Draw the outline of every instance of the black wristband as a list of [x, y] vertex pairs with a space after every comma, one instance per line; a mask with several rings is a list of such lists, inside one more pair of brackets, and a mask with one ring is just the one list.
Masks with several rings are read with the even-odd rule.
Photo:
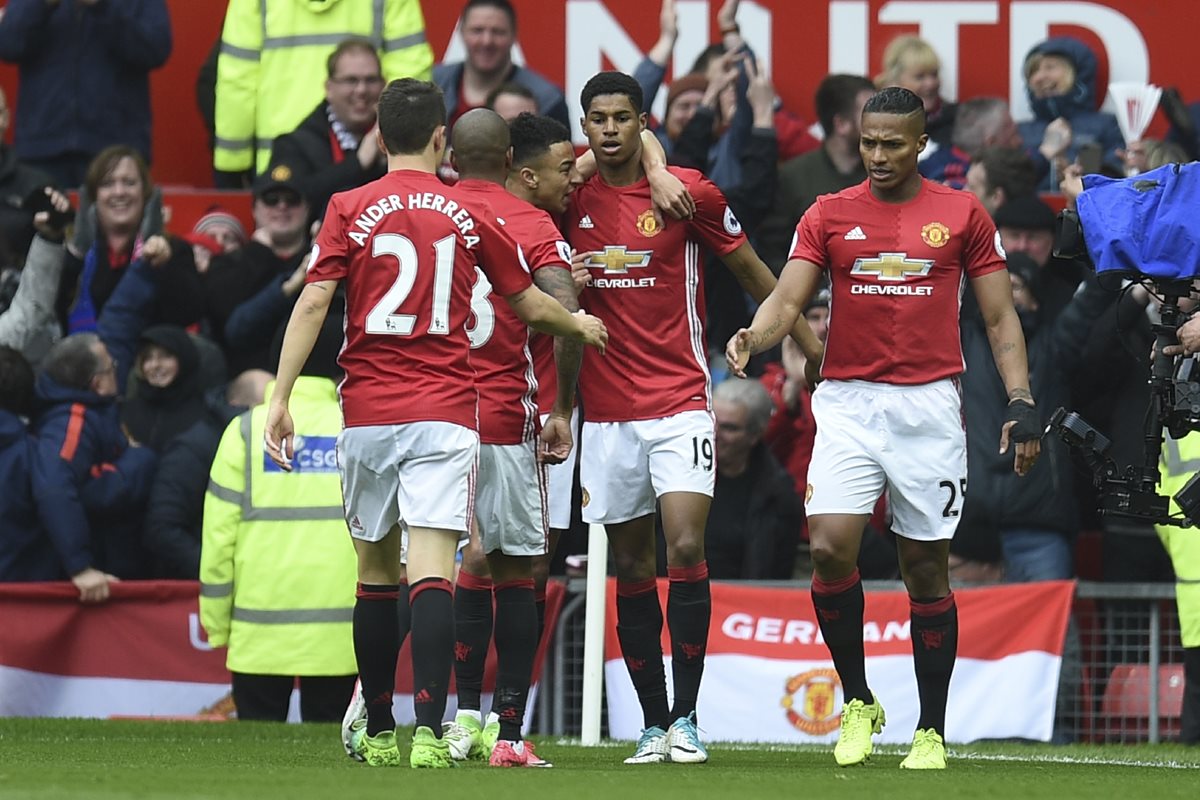
[[1009, 433], [1010, 439], [1018, 443], [1037, 440], [1041, 438], [1043, 431], [1036, 407], [1030, 403], [1018, 399], [1009, 403], [1004, 423], [1015, 422]]

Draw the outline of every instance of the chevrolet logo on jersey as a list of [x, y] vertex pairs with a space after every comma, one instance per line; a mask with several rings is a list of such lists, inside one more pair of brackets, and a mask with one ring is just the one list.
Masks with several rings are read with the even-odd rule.
[[587, 267], [603, 267], [606, 274], [623, 274], [628, 273], [630, 267], [647, 267], [653, 251], [628, 251], [625, 245], [617, 246], [607, 245], [602, 252], [591, 253], [586, 263]]
[[916, 277], [927, 276], [935, 262], [931, 259], [908, 259], [906, 253], [896, 253], [880, 253], [877, 258], [857, 258], [852, 268], [851, 274], [862, 275], [874, 275], [879, 281], [905, 281], [911, 276]]

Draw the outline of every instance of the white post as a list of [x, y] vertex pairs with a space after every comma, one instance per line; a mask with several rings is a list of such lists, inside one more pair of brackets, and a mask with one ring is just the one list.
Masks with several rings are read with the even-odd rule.
[[602, 694], [604, 661], [603, 647], [604, 643], [608, 544], [605, 530], [602, 525], [592, 524], [589, 528], [586, 590], [581, 743], [586, 746], [594, 746], [600, 744]]

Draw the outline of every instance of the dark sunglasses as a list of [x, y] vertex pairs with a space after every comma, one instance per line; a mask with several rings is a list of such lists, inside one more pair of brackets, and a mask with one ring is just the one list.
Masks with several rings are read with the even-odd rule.
[[260, 197], [260, 201], [269, 206], [276, 206], [281, 204], [290, 207], [296, 207], [301, 205], [303, 200], [300, 196], [292, 192], [280, 190], [274, 190], [263, 193]]

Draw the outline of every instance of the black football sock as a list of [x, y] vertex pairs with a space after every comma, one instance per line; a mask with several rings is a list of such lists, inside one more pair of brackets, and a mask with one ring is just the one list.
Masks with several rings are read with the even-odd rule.
[[497, 654], [497, 677], [492, 709], [498, 715], [500, 727], [499, 738], [508, 741], [520, 741], [538, 638], [537, 633], [537, 618], [532, 579], [520, 579], [496, 584], [495, 639]]
[[674, 684], [674, 705], [670, 714], [670, 720], [686, 717], [695, 712], [703, 670], [712, 608], [710, 586], [706, 560], [689, 567], [668, 567], [669, 587], [666, 616], [672, 645], [672, 668]]
[[958, 618], [954, 594], [941, 598], [910, 598], [911, 618], [910, 630], [920, 705], [918, 729], [932, 729], [944, 736], [945, 717], [949, 685], [956, 658], [958, 631]]
[[863, 635], [864, 595], [859, 572], [856, 568], [852, 574], [844, 578], [826, 582], [814, 574], [811, 591], [820, 628], [843, 686], [845, 702], [857, 699], [869, 704], [874, 701], [866, 680]]
[[431, 577], [418, 580], [410, 588], [410, 603], [412, 610], [412, 647], [414, 706], [416, 725], [429, 727], [440, 739], [455, 646], [453, 588], [447, 579]]
[[537, 617], [538, 642], [539, 646], [542, 640], [546, 635], [545, 629], [546, 615], [546, 588], [544, 585], [539, 588], [535, 588], [535, 601]]
[[460, 570], [455, 590], [454, 609], [456, 639], [454, 645], [454, 665], [459, 709], [479, 711], [481, 707], [481, 696], [487, 652], [492, 638], [493, 622], [492, 582], [490, 577], [482, 577]]
[[643, 711], [645, 728], [656, 726], [665, 730], [670, 725], [661, 642], [663, 615], [657, 592], [657, 582], [653, 577], [642, 582], [617, 582], [617, 633], [624, 659]]
[[411, 608], [409, 602], [409, 588], [407, 580], [402, 580], [399, 585], [398, 599], [397, 603], [398, 615], [398, 622], [399, 646], [401, 649], [411, 630]]
[[353, 641], [367, 713], [367, 735], [374, 736], [384, 731], [394, 730], [395, 724], [392, 708], [396, 669], [400, 647], [397, 615], [398, 585], [376, 585], [358, 583], [353, 614]]

